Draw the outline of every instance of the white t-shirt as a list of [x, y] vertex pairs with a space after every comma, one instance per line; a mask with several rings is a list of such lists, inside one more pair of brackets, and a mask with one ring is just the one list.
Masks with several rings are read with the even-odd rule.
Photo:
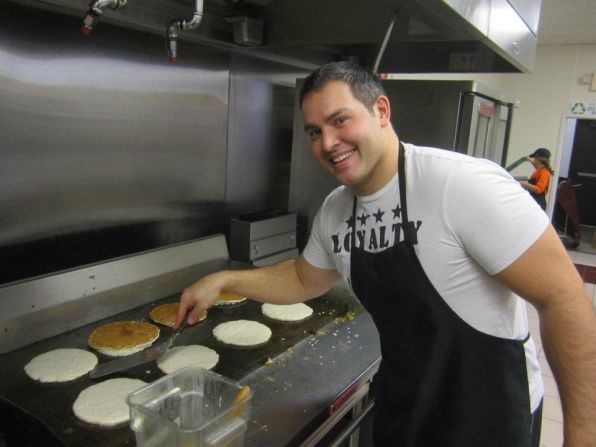
[[[478, 330], [491, 335], [511, 339], [524, 339], [529, 332], [525, 302], [491, 276], [506, 268], [529, 248], [545, 230], [549, 219], [536, 203], [507, 172], [491, 161], [470, 157], [450, 151], [405, 144], [408, 219], [416, 223], [418, 242], [415, 248], [421, 263], [432, 284], [450, 307], [468, 324]], [[303, 253], [306, 260], [315, 267], [337, 270], [350, 285], [350, 251], [351, 222], [354, 192], [349, 187], [341, 186], [328, 195], [315, 218], [308, 243]], [[367, 251], [378, 252], [392, 246], [396, 235], [403, 241], [397, 174], [385, 187], [370, 196], [358, 197], [356, 215], [357, 245]], [[532, 411], [536, 408], [543, 394], [543, 386], [534, 343], [531, 338], [525, 345]]]

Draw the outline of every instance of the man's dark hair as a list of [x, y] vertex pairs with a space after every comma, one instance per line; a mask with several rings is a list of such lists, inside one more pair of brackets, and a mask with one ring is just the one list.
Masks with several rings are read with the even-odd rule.
[[373, 106], [377, 98], [381, 95], [386, 95], [385, 91], [379, 80], [373, 75], [358, 65], [351, 62], [342, 61], [340, 62], [332, 62], [322, 66], [317, 69], [307, 77], [300, 91], [299, 99], [301, 108], [304, 99], [309, 93], [320, 91], [328, 82], [335, 81], [342, 81], [348, 84], [354, 97], [364, 105], [369, 111], [373, 112]]

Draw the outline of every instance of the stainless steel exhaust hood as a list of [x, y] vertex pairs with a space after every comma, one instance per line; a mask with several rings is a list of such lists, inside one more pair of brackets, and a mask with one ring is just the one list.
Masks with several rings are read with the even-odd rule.
[[[180, 39], [236, 50], [261, 57], [292, 61], [309, 67], [337, 59], [354, 59], [372, 69], [376, 59], [381, 56], [378, 71], [382, 73], [527, 72], [533, 69], [536, 46], [537, 22], [542, 0], [205, 0], [203, 23], [197, 31], [180, 33]], [[165, 25], [170, 19], [192, 12], [193, 0], [130, 0], [124, 8], [105, 11], [104, 21], [163, 34]], [[71, 14], [80, 14], [88, 7], [80, 0], [12, 0], [45, 8], [60, 9]], [[394, 24], [392, 32], [387, 31], [392, 20]]]
[[282, 54], [310, 55], [313, 59], [354, 57], [364, 65], [372, 67], [391, 20], [395, 16], [396, 20], [380, 62], [379, 72], [396, 73], [419, 72], [526, 72], [533, 69], [536, 43], [536, 29], [526, 23], [535, 26], [540, 7], [540, 0], [304, 0], [274, 0], [261, 7], [269, 22], [264, 49]]

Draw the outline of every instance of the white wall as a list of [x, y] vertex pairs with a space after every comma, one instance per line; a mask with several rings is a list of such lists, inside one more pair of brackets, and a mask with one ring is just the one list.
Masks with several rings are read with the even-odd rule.
[[[483, 83], [503, 93], [504, 97], [518, 100], [519, 104], [515, 109], [511, 132], [507, 162], [509, 164], [539, 147], [546, 147], [552, 152], [553, 168], [556, 169], [563, 150], [566, 121], [565, 117], [588, 118], [596, 119], [596, 115], [588, 116], [571, 115], [570, 105], [575, 102], [596, 103], [596, 91], [590, 91], [588, 84], [581, 83], [582, 78], [596, 72], [596, 45], [539, 45], [537, 49], [535, 68], [531, 74], [432, 74], [389, 75], [393, 79], [422, 79], [475, 80]], [[534, 169], [527, 163], [516, 168], [511, 174], [518, 176], [529, 176]], [[550, 193], [548, 202], [552, 206], [552, 202]]]
[[[554, 45], [550, 46], [538, 46], [535, 69], [532, 74], [504, 74], [502, 86], [505, 95], [519, 99], [519, 106], [515, 111], [509, 150], [508, 162], [528, 154], [538, 147], [547, 147], [552, 153], [555, 160], [563, 135], [563, 117], [570, 115], [570, 103], [579, 101], [596, 103], [596, 91], [589, 92], [589, 85], [580, 83], [582, 77], [596, 71], [596, 45]], [[531, 166], [527, 166], [527, 173], [532, 171]]]
[[[502, 91], [508, 97], [519, 99], [519, 105], [514, 112], [507, 163], [517, 160], [521, 156], [528, 154], [538, 147], [545, 147], [552, 151], [553, 168], [557, 169], [563, 147], [566, 122], [565, 117], [571, 117], [570, 107], [573, 102], [596, 103], [596, 91], [590, 91], [589, 85], [582, 83], [582, 78], [596, 71], [596, 45], [551, 45], [547, 46], [538, 46], [535, 67], [532, 74], [503, 74]], [[529, 175], [533, 170], [529, 163], [516, 168], [513, 175]], [[550, 188], [549, 197], [553, 197], [554, 188]], [[553, 201], [549, 200], [551, 207]]]

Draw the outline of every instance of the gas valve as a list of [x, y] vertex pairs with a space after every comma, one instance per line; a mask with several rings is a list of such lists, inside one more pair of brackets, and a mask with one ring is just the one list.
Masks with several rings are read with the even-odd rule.
[[104, 12], [103, 9], [106, 7], [115, 10], [126, 5], [127, 0], [92, 0], [90, 4], [89, 3], [90, 8], [84, 17], [82, 29], [82, 33], [89, 36], [91, 32], [97, 24]]
[[177, 47], [178, 31], [189, 31], [198, 28], [202, 20], [203, 14], [203, 0], [195, 0], [195, 9], [190, 20], [176, 19], [168, 23], [166, 33], [166, 46], [170, 62], [175, 64], [177, 60]]

